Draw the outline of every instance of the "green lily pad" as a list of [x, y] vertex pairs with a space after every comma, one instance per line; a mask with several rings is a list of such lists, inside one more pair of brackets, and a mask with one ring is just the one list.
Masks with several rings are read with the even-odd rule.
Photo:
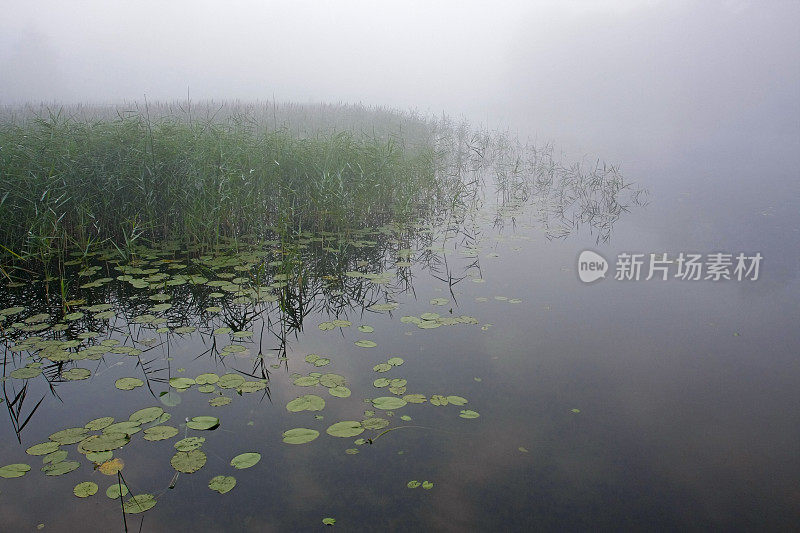
[[359, 435], [364, 432], [364, 428], [360, 422], [356, 421], [343, 421], [334, 424], [327, 428], [326, 432], [331, 436], [347, 438]]
[[121, 390], [132, 390], [135, 388], [143, 386], [144, 382], [140, 379], [132, 377], [125, 377], [115, 380], [115, 387]]
[[367, 340], [359, 340], [354, 343], [356, 346], [368, 348], [376, 347], [377, 345], [378, 344], [373, 341]]
[[49, 463], [53, 464], [65, 460], [68, 454], [67, 450], [58, 450], [44, 456], [42, 460], [43, 463]]
[[380, 397], [372, 400], [372, 403], [375, 408], [385, 410], [391, 410], [401, 408], [407, 404], [406, 400], [396, 397]]
[[72, 369], [62, 372], [62, 378], [68, 381], [75, 381], [88, 379], [91, 375], [91, 371], [87, 369], [83, 368], [72, 368]]
[[180, 472], [189, 474], [195, 472], [204, 466], [207, 460], [206, 454], [200, 450], [195, 449], [187, 452], [179, 451], [171, 458], [170, 462], [174, 469]]
[[434, 486], [433, 482], [430, 482], [426, 480], [427, 481], [423, 481], [422, 486], [422, 488], [426, 490], [430, 490]]
[[366, 429], [373, 430], [377, 430], [385, 428], [389, 425], [389, 421], [383, 418], [379, 418], [373, 417], [374, 418], [369, 418], [362, 421], [362, 426]]
[[215, 373], [205, 373], [201, 374], [195, 378], [195, 383], [199, 385], [216, 384], [221, 378]]
[[198, 416], [193, 418], [187, 422], [187, 426], [191, 429], [200, 430], [211, 430], [215, 429], [219, 426], [220, 422], [219, 418], [208, 416]]
[[351, 394], [351, 390], [345, 386], [341, 385], [333, 387], [328, 389], [330, 394], [333, 396], [341, 398], [348, 398]]
[[478, 412], [471, 410], [462, 410], [459, 415], [461, 418], [470, 419], [478, 418], [480, 416]]
[[286, 409], [291, 412], [298, 412], [306, 410], [311, 411], [321, 411], [325, 406], [325, 400], [319, 396], [313, 395], [305, 395], [294, 399], [287, 403]]
[[84, 498], [91, 496], [97, 493], [98, 489], [99, 489], [98, 485], [92, 482], [83, 482], [78, 484], [74, 487], [73, 492], [77, 497]]
[[217, 386], [221, 388], [232, 389], [238, 388], [245, 382], [245, 378], [237, 374], [233, 374], [229, 373], [222, 376], [220, 376]]
[[302, 444], [310, 442], [316, 439], [319, 435], [319, 431], [306, 428], [294, 428], [283, 433], [283, 442], [290, 444]]
[[376, 372], [382, 373], [391, 370], [392, 366], [387, 363], [379, 363], [372, 368]]
[[48, 476], [57, 476], [65, 474], [75, 470], [80, 467], [80, 463], [76, 461], [61, 461], [57, 463], [48, 464], [42, 467], [42, 471]]
[[123, 421], [111, 425], [104, 429], [103, 432], [104, 434], [108, 433], [109, 434], [126, 433], [124, 434], [132, 435], [141, 431], [141, 424], [137, 422]]
[[53, 452], [58, 450], [61, 445], [57, 442], [50, 441], [34, 445], [28, 448], [26, 451], [27, 454], [35, 456], [46, 455]]
[[150, 494], [139, 494], [131, 498], [123, 504], [123, 513], [135, 514], [147, 511], [156, 505], [156, 500], [154, 496]]
[[101, 464], [109, 460], [113, 457], [113, 453], [110, 451], [104, 451], [102, 452], [89, 452], [85, 454], [85, 455], [88, 460], [98, 464]]
[[331, 517], [327, 517], [322, 519], [322, 523], [325, 525], [331, 526], [335, 525], [336, 521], [336, 519]]
[[100, 435], [94, 435], [90, 436], [84, 440], [78, 445], [78, 449], [81, 453], [109, 451], [120, 448], [130, 442], [130, 435], [123, 433], [107, 433]]
[[230, 462], [231, 466], [233, 466], [238, 469], [245, 469], [253, 466], [258, 463], [261, 459], [261, 454], [254, 452], [248, 452], [235, 456]]
[[294, 386], [302, 386], [304, 387], [317, 385], [320, 381], [319, 378], [312, 376], [301, 376], [293, 381]]
[[386, 362], [390, 365], [393, 366], [399, 366], [403, 364], [404, 362], [403, 358], [397, 357], [392, 357]]
[[346, 380], [344, 376], [338, 375], [339, 374], [326, 373], [319, 377], [319, 384], [327, 388], [331, 388], [344, 385], [346, 384]]
[[174, 447], [179, 451], [184, 451], [186, 452], [198, 449], [202, 446], [206, 439], [203, 437], [188, 437], [175, 442]]
[[407, 487], [412, 489], [417, 488], [422, 484], [420, 482], [416, 480], [412, 480], [407, 483]]
[[159, 401], [166, 406], [171, 407], [177, 406], [182, 400], [180, 394], [173, 391], [166, 391], [159, 394]]
[[373, 386], [377, 388], [382, 388], [386, 387], [390, 384], [390, 380], [386, 378], [379, 378], [373, 381]]
[[128, 421], [140, 424], [146, 424], [152, 422], [160, 417], [164, 412], [163, 408], [155, 406], [141, 409], [131, 414]]
[[37, 368], [27, 367], [22, 367], [11, 372], [10, 377], [17, 379], [30, 379], [34, 378], [38, 376], [42, 373], [41, 369]]
[[30, 465], [16, 463], [18, 464], [11, 464], [1, 467], [0, 468], [0, 477], [5, 478], [14, 478], [21, 477], [27, 473], [31, 469]]
[[87, 437], [89, 430], [83, 427], [78, 428], [68, 428], [49, 435], [49, 439], [62, 445], [68, 445], [77, 443], [83, 440]]
[[189, 388], [195, 384], [195, 380], [190, 378], [180, 377], [174, 377], [169, 379], [169, 385], [179, 390], [185, 390]]
[[453, 395], [448, 395], [447, 398], [448, 403], [453, 405], [460, 406], [464, 405], [469, 402], [468, 401], [468, 400], [462, 397]]
[[260, 381], [246, 381], [239, 386], [237, 390], [242, 393], [252, 393], [260, 391], [266, 389], [266, 382], [258, 380]]
[[220, 494], [224, 494], [228, 492], [234, 488], [236, 484], [236, 479], [232, 476], [219, 475], [212, 478], [207, 486], [212, 490], [219, 492]]
[[413, 403], [418, 404], [425, 403], [427, 400], [425, 396], [421, 394], [410, 394], [403, 396], [403, 399], [409, 403]]
[[125, 496], [129, 493], [129, 490], [125, 484], [116, 483], [108, 487], [106, 491], [106, 496], [111, 499], [118, 499]]
[[218, 407], [227, 405], [231, 403], [232, 399], [228, 397], [224, 396], [218, 396], [209, 400], [209, 404], [214, 407]]
[[431, 404], [437, 406], [444, 406], [448, 405], [449, 401], [448, 401], [447, 397], [440, 395], [432, 395], [430, 399]]
[[143, 433], [143, 439], [150, 441], [156, 441], [165, 440], [173, 437], [178, 434], [179, 431], [176, 427], [161, 425], [160, 426], [156, 426], [145, 429]]

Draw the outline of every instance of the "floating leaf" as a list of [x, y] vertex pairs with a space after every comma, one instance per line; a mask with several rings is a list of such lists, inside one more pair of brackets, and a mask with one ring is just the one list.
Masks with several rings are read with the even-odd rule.
[[31, 469], [30, 465], [16, 463], [18, 464], [11, 464], [1, 467], [0, 468], [0, 477], [5, 478], [14, 478], [21, 477], [27, 473]]
[[104, 429], [114, 423], [115, 418], [111, 417], [102, 417], [90, 421], [85, 424], [84, 428], [91, 430], [100, 430]]
[[41, 369], [37, 368], [27, 367], [22, 367], [11, 372], [10, 377], [17, 379], [30, 379], [34, 378], [38, 376], [42, 373]]
[[437, 406], [444, 406], [448, 405], [449, 401], [448, 401], [447, 397], [440, 395], [432, 395], [430, 399], [431, 404]]
[[403, 364], [404, 362], [403, 358], [397, 357], [392, 357], [386, 362], [390, 365], [393, 366], [399, 366]]
[[46, 455], [54, 452], [59, 449], [60, 445], [58, 442], [54, 442], [46, 442], [34, 445], [28, 448], [26, 451], [27, 454], [35, 456]]
[[297, 386], [302, 386], [304, 387], [309, 386], [313, 386], [317, 385], [320, 381], [320, 379], [316, 377], [310, 376], [302, 376], [294, 380], [293, 384]]
[[232, 399], [228, 397], [222, 396], [218, 396], [209, 400], [209, 404], [214, 407], [218, 407], [227, 405], [231, 403]]
[[126, 421], [122, 422], [116, 423], [109, 426], [103, 430], [103, 433], [125, 433], [129, 435], [132, 435], [139, 432], [141, 430], [140, 425], [142, 425], [137, 422]]
[[114, 458], [103, 463], [96, 468], [103, 474], [109, 476], [113, 476], [123, 469], [124, 463], [120, 458]]
[[129, 491], [126, 485], [118, 483], [112, 485], [107, 488], [106, 493], [106, 497], [113, 499], [118, 499], [127, 495]]
[[165, 440], [176, 436], [179, 432], [177, 428], [170, 426], [161, 425], [145, 429], [143, 433], [143, 439], [150, 441], [156, 441]]
[[362, 426], [366, 429], [373, 430], [377, 430], [385, 428], [389, 425], [389, 421], [385, 419], [381, 418], [369, 418], [362, 421]]
[[518, 446], [518, 450], [523, 453], [527, 453], [530, 451], [524, 447], [520, 446], [519, 448]]
[[188, 452], [179, 451], [171, 458], [170, 463], [177, 471], [189, 474], [195, 472], [204, 466], [207, 460], [206, 454], [200, 450], [196, 450], [186, 451]]
[[580, 413], [580, 409], [574, 408], [575, 409], [571, 409], [571, 412], [576, 414]]
[[83, 427], [78, 428], [69, 428], [56, 432], [49, 436], [49, 439], [63, 445], [68, 445], [78, 443], [87, 437], [89, 430]]
[[328, 389], [330, 394], [333, 396], [341, 398], [348, 398], [351, 394], [351, 390], [343, 385], [332, 387]]
[[374, 332], [374, 328], [371, 326], [366, 325], [362, 325], [358, 327], [358, 330], [365, 333], [369, 333]]
[[433, 482], [425, 481], [423, 481], [422, 486], [422, 488], [426, 490], [430, 490], [434, 486]]
[[381, 388], [386, 387], [390, 384], [390, 380], [386, 378], [379, 378], [373, 381], [373, 386], [377, 388]]
[[464, 405], [469, 402], [466, 399], [462, 397], [453, 395], [450, 395], [446, 397], [446, 398], [449, 404], [460, 406]]
[[242, 393], [253, 393], [262, 390], [266, 389], [266, 383], [263, 381], [247, 381], [238, 387], [238, 391]]
[[406, 405], [407, 403], [404, 399], [396, 397], [380, 397], [372, 400], [372, 404], [373, 404], [375, 408], [385, 410], [391, 410], [400, 408]]
[[72, 369], [62, 372], [62, 378], [68, 381], [75, 381], [88, 379], [91, 375], [91, 371], [87, 369], [81, 368], [72, 368]]
[[152, 422], [160, 417], [164, 412], [163, 408], [155, 406], [142, 409], [136, 411], [129, 416], [129, 421], [140, 424], [146, 424]]
[[120, 378], [115, 381], [115, 387], [121, 390], [131, 390], [137, 387], [143, 386], [144, 382], [140, 379], [132, 377], [123, 377], [125, 378]]
[[228, 492], [234, 488], [236, 484], [236, 479], [231, 476], [218, 475], [212, 478], [207, 486], [212, 490], [219, 492], [220, 494], [224, 494]]
[[306, 428], [294, 428], [283, 433], [283, 442], [290, 444], [302, 444], [310, 442], [316, 439], [319, 435], [319, 431]]
[[392, 366], [387, 363], [382, 363], [375, 365], [373, 368], [374, 371], [382, 373], [391, 370]]
[[214, 417], [210, 416], [198, 416], [193, 418], [187, 422], [187, 427], [197, 430], [211, 430], [215, 429], [219, 426], [220, 422], [219, 418]]
[[97, 493], [98, 489], [99, 489], [98, 485], [92, 482], [83, 482], [78, 484], [74, 487], [73, 492], [77, 497], [84, 498], [91, 496]]
[[230, 461], [231, 466], [233, 466], [238, 469], [243, 469], [251, 467], [258, 463], [261, 459], [261, 454], [254, 452], [246, 452], [248, 453], [243, 453], [236, 456]]
[[421, 404], [427, 401], [425, 396], [421, 394], [410, 394], [403, 396], [403, 399], [409, 403]]
[[79, 444], [78, 449], [81, 453], [110, 451], [119, 448], [127, 444], [130, 440], [130, 435], [123, 433], [108, 433], [106, 434], [90, 436]]
[[245, 378], [240, 375], [236, 374], [226, 374], [220, 377], [217, 386], [221, 388], [232, 389], [238, 388], [240, 386], [245, 382]]
[[61, 462], [45, 465], [41, 470], [48, 476], [57, 476], [65, 474], [75, 470], [81, 465], [76, 461], [59, 461]]
[[369, 340], [359, 340], [354, 343], [356, 346], [368, 348], [376, 347], [377, 343], [374, 342]]
[[179, 390], [185, 390], [189, 388], [195, 384], [195, 380], [190, 378], [180, 377], [174, 377], [169, 379], [169, 385]]
[[322, 523], [325, 525], [331, 526], [335, 525], [336, 519], [331, 517], [327, 517], [322, 519]]
[[201, 374], [195, 378], [195, 383], [199, 385], [214, 384], [218, 382], [221, 378], [215, 373], [205, 373]]
[[407, 487], [412, 489], [417, 488], [421, 485], [419, 481], [416, 480], [412, 480], [407, 483]]
[[480, 416], [478, 412], [471, 410], [462, 410], [459, 415], [461, 418], [470, 419], [478, 418]]
[[287, 403], [286, 409], [291, 412], [298, 412], [306, 410], [311, 411], [321, 411], [325, 406], [325, 400], [319, 396], [313, 395], [305, 395], [294, 399]]
[[331, 425], [326, 431], [329, 435], [337, 437], [342, 437], [346, 438], [356, 436], [360, 434], [364, 431], [364, 428], [360, 422], [356, 421], [343, 421]]
[[174, 446], [177, 450], [186, 452], [198, 449], [202, 446], [206, 439], [203, 437], [187, 437], [176, 442]]
[[173, 391], [166, 391], [159, 394], [159, 399], [161, 403], [169, 407], [174, 407], [181, 403], [182, 400], [180, 395]]
[[110, 451], [106, 451], [102, 452], [90, 452], [86, 453], [86, 458], [91, 461], [99, 464], [105, 462], [113, 457], [113, 453]]
[[68, 454], [67, 450], [57, 450], [43, 457], [42, 462], [45, 463], [49, 463], [53, 464], [65, 460]]
[[342, 376], [337, 374], [327, 373], [319, 377], [319, 384], [325, 387], [330, 388], [346, 384], [346, 379]]
[[134, 496], [123, 504], [123, 513], [135, 514], [147, 511], [156, 505], [156, 500], [154, 496], [150, 494], [141, 494]]

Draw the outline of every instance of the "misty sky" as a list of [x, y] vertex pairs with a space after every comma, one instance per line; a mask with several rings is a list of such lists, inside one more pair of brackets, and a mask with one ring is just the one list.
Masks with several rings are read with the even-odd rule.
[[538, 138], [556, 138], [578, 146], [614, 152], [621, 143], [685, 142], [687, 138], [713, 138], [717, 131], [758, 130], [767, 138], [796, 139], [800, 126], [800, 1], [631, 1], [469, 2], [361, 2], [339, 1], [243, 2], [190, 2], [114, 2], [12, 1], [0, 23], [0, 104], [30, 101], [107, 102], [186, 99], [188, 89], [192, 98], [357, 102], [466, 117], [476, 122], [510, 128]]

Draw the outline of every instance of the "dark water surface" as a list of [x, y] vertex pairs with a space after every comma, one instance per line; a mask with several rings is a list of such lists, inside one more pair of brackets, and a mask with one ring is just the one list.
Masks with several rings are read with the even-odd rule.
[[[64, 363], [92, 370], [89, 380], [62, 383], [54, 366], [45, 359], [45, 377], [6, 380], [3, 411], [27, 382], [20, 424], [43, 396], [42, 403], [17, 435], [12, 415], [0, 424], [0, 464], [25, 463], [33, 467], [23, 478], [0, 479], [0, 529], [29, 531], [44, 523], [44, 531], [123, 530], [120, 501], [108, 499], [104, 491], [117, 477], [106, 477], [70, 445], [68, 459], [81, 462], [80, 468], [61, 477], [43, 475], [41, 458], [24, 453], [56, 431], [108, 415], [124, 421], [134, 410], [160, 405], [173, 416], [167, 423], [179, 429], [178, 436], [153, 443], [142, 439], [141, 431], [113, 455], [125, 461], [123, 475], [133, 494], [154, 493], [158, 503], [151, 511], [126, 517], [128, 528], [142, 531], [286, 531], [322, 528], [323, 517], [336, 517], [335, 529], [358, 530], [792, 530], [800, 523], [800, 217], [796, 158], [731, 156], [727, 145], [700, 147], [695, 153], [661, 154], [626, 164], [626, 173], [650, 192], [648, 206], [632, 206], [610, 229], [582, 224], [560, 239], [548, 239], [539, 212], [532, 206], [501, 217], [495, 225], [492, 206], [484, 212], [478, 231], [464, 225], [445, 242], [445, 252], [424, 250], [444, 242], [415, 230], [395, 244], [388, 235], [365, 235], [379, 244], [350, 250], [336, 277], [346, 281], [343, 296], [329, 292], [290, 301], [282, 312], [278, 302], [236, 306], [227, 295], [223, 311], [215, 315], [199, 314], [213, 288], [175, 287], [169, 326], [196, 325], [197, 333], [159, 334], [128, 322], [156, 302], [125, 299], [124, 294], [143, 294], [143, 300], [159, 289], [98, 290], [87, 305], [110, 301], [116, 314], [109, 322], [79, 320], [65, 334], [91, 329], [146, 351], [139, 356], [105, 354], [102, 359]], [[612, 265], [618, 253], [761, 253], [763, 257], [758, 281], [615, 281]], [[364, 400], [393, 394], [372, 385], [380, 377], [408, 380], [406, 392], [464, 396], [465, 406], [408, 403], [390, 417]], [[202, 394], [196, 385], [178, 394], [165, 382], [170, 378], [241, 372], [251, 382], [268, 371], [268, 389], [239, 395], [233, 388]], [[173, 443], [189, 434], [204, 437], [207, 462], [197, 473], [179, 475], [171, 490]], [[342, 419], [360, 421], [366, 409], [389, 421], [388, 430], [371, 430], [350, 439], [326, 435], [325, 428]], [[352, 396], [337, 399], [324, 388], [293, 386], [293, 373], [338, 373], [346, 378]], [[577, 257], [586, 248], [600, 253], [612, 263], [607, 279], [586, 285], [577, 278]], [[3, 326], [41, 310], [31, 294], [41, 293], [41, 285], [5, 289], [2, 307], [29, 306], [19, 317], [8, 317]], [[212, 330], [238, 321], [235, 328], [254, 332], [253, 340], [217, 335], [217, 349], [230, 343], [245, 345], [249, 353], [221, 356], [214, 351]], [[474, 316], [476, 322], [422, 329], [399, 318], [433, 311], [445, 317]], [[285, 405], [298, 395], [316, 394], [327, 401], [323, 411], [289, 413]], [[282, 443], [282, 432], [299, 426], [319, 430], [319, 438], [301, 446]], [[30, 353], [11, 354], [19, 333], [8, 333], [5, 376], [34, 358]], [[210, 432], [186, 429], [184, 419], [200, 415], [220, 417], [220, 427]], [[217, 494], [206, 486], [214, 475], [234, 475], [238, 484], [227, 494]], [[262, 460], [252, 468], [236, 470], [228, 462], [240, 452], [260, 452]], [[342, 275], [343, 270], [392, 273], [388, 285]], [[127, 392], [114, 388], [114, 380], [127, 376], [151, 380], [148, 385]], [[85, 480], [99, 484], [99, 493], [84, 500], [72, 495], [72, 487]], [[396, 269], [397, 250], [410, 247], [413, 267]], [[405, 362], [382, 374], [372, 367], [398, 355]], [[303, 359], [312, 352], [330, 358], [331, 363], [318, 369]], [[339, 317], [353, 325], [322, 331], [317, 325]], [[182, 403], [166, 407], [158, 395], [171, 389]], [[229, 406], [210, 407], [208, 399], [223, 394], [233, 399]], [[397, 310], [373, 311], [370, 304], [397, 301]], [[432, 489], [407, 488], [410, 480], [435, 483]], [[310, 265], [307, 276], [335, 273]], [[353, 344], [361, 338], [378, 343], [367, 349]], [[470, 420], [458, 416], [463, 409], [481, 415]], [[434, 298], [446, 298], [445, 306], [428, 303]], [[140, 343], [145, 338], [157, 339], [155, 347]], [[356, 327], [363, 324], [374, 328], [369, 334]], [[374, 438], [361, 446], [354, 439]]]

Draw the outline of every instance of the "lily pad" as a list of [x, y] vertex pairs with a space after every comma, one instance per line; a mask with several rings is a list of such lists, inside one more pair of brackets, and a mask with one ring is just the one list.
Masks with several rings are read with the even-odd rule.
[[239, 387], [245, 382], [245, 378], [240, 375], [236, 374], [229, 374], [231, 373], [220, 376], [217, 386], [221, 388], [234, 389]]
[[391, 410], [401, 408], [407, 404], [406, 400], [396, 397], [380, 397], [372, 400], [372, 404], [373, 404], [375, 408], [385, 410]]
[[302, 386], [304, 387], [317, 385], [320, 381], [320, 379], [316, 377], [312, 376], [301, 376], [293, 381], [294, 386]]
[[368, 348], [376, 347], [377, 345], [378, 344], [373, 341], [367, 340], [359, 340], [354, 343], [356, 346]]
[[198, 416], [193, 418], [187, 422], [187, 426], [191, 429], [200, 430], [211, 430], [215, 429], [219, 426], [220, 422], [219, 418], [208, 416]]
[[60, 443], [51, 441], [34, 445], [28, 448], [26, 451], [27, 454], [35, 456], [46, 455], [50, 453], [54, 452], [60, 448]]
[[462, 410], [459, 415], [461, 418], [470, 419], [478, 418], [480, 416], [478, 412], [471, 410]]
[[150, 441], [156, 441], [165, 440], [173, 437], [178, 434], [179, 431], [176, 427], [162, 425], [145, 429], [143, 433], [143, 439]]
[[156, 505], [156, 500], [154, 496], [150, 494], [139, 494], [131, 498], [123, 504], [123, 513], [135, 514], [147, 511]]
[[84, 498], [91, 496], [97, 493], [98, 489], [99, 489], [98, 485], [92, 482], [83, 482], [78, 484], [74, 487], [73, 492], [77, 497]]
[[196, 450], [186, 451], [188, 452], [179, 451], [171, 458], [170, 463], [177, 471], [189, 474], [197, 471], [204, 466], [207, 460], [206, 454], [200, 450]]
[[91, 371], [87, 369], [83, 368], [72, 368], [72, 369], [62, 372], [62, 378], [68, 381], [75, 381], [88, 379], [91, 375]]
[[31, 379], [36, 377], [42, 374], [42, 370], [38, 368], [26, 367], [22, 367], [11, 372], [10, 377], [17, 379]]
[[234, 488], [236, 484], [236, 479], [232, 476], [219, 475], [212, 478], [207, 486], [211, 489], [221, 494], [225, 494]]
[[120, 448], [130, 442], [130, 435], [123, 433], [107, 433], [100, 435], [93, 435], [85, 439], [78, 445], [78, 449], [81, 453], [109, 451]]
[[246, 381], [238, 387], [238, 391], [242, 393], [252, 393], [260, 391], [266, 389], [266, 383], [263, 381]]
[[48, 476], [57, 476], [65, 474], [73, 471], [80, 467], [80, 463], [76, 461], [62, 461], [60, 462], [46, 465], [42, 467], [42, 471]]
[[294, 428], [283, 433], [283, 442], [290, 444], [302, 444], [310, 442], [316, 439], [319, 435], [319, 431], [306, 428]]
[[221, 378], [215, 373], [205, 373], [201, 374], [195, 378], [195, 383], [199, 385], [213, 384], [218, 382]]
[[248, 452], [235, 456], [230, 462], [231, 466], [233, 466], [238, 469], [243, 469], [251, 467], [258, 463], [261, 459], [261, 454], [254, 452]]
[[333, 396], [341, 398], [348, 398], [351, 394], [351, 390], [345, 386], [341, 385], [333, 387], [328, 389], [330, 394]]
[[135, 388], [143, 386], [144, 382], [140, 379], [132, 377], [123, 377], [125, 378], [120, 378], [115, 381], [115, 387], [121, 390], [132, 390]]
[[129, 421], [140, 424], [146, 424], [152, 422], [161, 416], [164, 412], [163, 408], [155, 406], [138, 410], [131, 414], [129, 418]]
[[434, 486], [433, 482], [427, 481], [427, 480], [422, 482], [422, 488], [426, 490], [430, 490]]
[[469, 402], [468, 401], [468, 400], [462, 397], [453, 395], [448, 395], [447, 398], [448, 403], [453, 405], [460, 406], [464, 405]]
[[214, 407], [218, 407], [227, 405], [231, 403], [232, 399], [228, 397], [224, 396], [218, 396], [209, 400], [209, 404]]
[[319, 396], [313, 395], [305, 395], [294, 399], [287, 403], [286, 409], [291, 412], [298, 412], [306, 410], [311, 411], [321, 411], [325, 406], [325, 400]]
[[59, 462], [65, 460], [68, 454], [67, 450], [58, 450], [44, 456], [42, 460], [43, 463], [51, 463], [51, 464]]
[[409, 403], [413, 403], [418, 404], [424, 403], [427, 401], [425, 396], [421, 394], [410, 394], [403, 396], [403, 399]]
[[111, 499], [118, 499], [125, 496], [129, 493], [129, 490], [125, 484], [116, 483], [108, 487], [106, 491], [106, 496]]
[[331, 526], [335, 525], [336, 521], [336, 519], [331, 517], [327, 517], [322, 519], [322, 523], [325, 525]]
[[179, 390], [185, 390], [189, 388], [195, 384], [195, 380], [190, 378], [180, 377], [174, 377], [169, 379], [169, 385]]
[[393, 366], [399, 366], [403, 364], [404, 362], [403, 358], [397, 357], [392, 357], [386, 362], [390, 365]]
[[68, 445], [77, 443], [83, 440], [87, 437], [89, 430], [83, 427], [78, 428], [68, 428], [49, 435], [49, 439], [62, 445]]
[[198, 449], [202, 446], [206, 439], [203, 437], [187, 437], [176, 442], [174, 446], [177, 450], [186, 452]]
[[16, 463], [18, 464], [11, 464], [1, 467], [0, 468], [0, 477], [5, 478], [14, 478], [21, 477], [27, 473], [31, 469], [30, 465]]
[[412, 480], [407, 483], [407, 487], [412, 489], [417, 488], [422, 484], [418, 481], [416, 480]]
[[362, 421], [362, 426], [366, 429], [373, 430], [377, 430], [385, 428], [389, 425], [389, 421], [383, 418], [369, 418]]
[[111, 417], [102, 417], [90, 421], [85, 424], [84, 428], [91, 430], [100, 430], [104, 429], [114, 423], [115, 418]]
[[359, 435], [364, 432], [364, 428], [360, 422], [356, 421], [343, 421], [331, 425], [326, 431], [330, 436], [347, 438]]

